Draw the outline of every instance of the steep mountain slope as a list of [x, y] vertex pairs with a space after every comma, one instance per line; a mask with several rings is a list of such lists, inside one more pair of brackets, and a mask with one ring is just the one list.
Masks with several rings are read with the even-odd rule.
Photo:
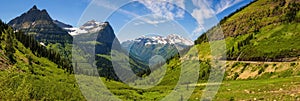
[[72, 28], [72, 26], [64, 23], [57, 20], [52, 21], [58, 26], [61, 28]]
[[[126, 51], [121, 47], [120, 43], [116, 37], [114, 31], [111, 26], [108, 22], [104, 22], [102, 23], [91, 20], [93, 21], [89, 21], [79, 28], [67, 28], [72, 34], [74, 38], [74, 47], [79, 48], [75, 50], [82, 50], [81, 53], [77, 53], [80, 54], [85, 54], [83, 61], [81, 57], [82, 56], [77, 55], [73, 56], [73, 59], [76, 60], [83, 62], [91, 62], [88, 60], [92, 60], [95, 59], [96, 61], [96, 66], [100, 75], [100, 76], [109, 78], [110, 79], [118, 80], [118, 78], [115, 73], [114, 70], [111, 58], [112, 52], [115, 52], [114, 55], [120, 55], [119, 59], [127, 57], [125, 53]], [[138, 61], [129, 58], [130, 67], [136, 74], [140, 76], [146, 72], [148, 67]], [[86, 69], [83, 65], [82, 67], [78, 66], [78, 70], [84, 73]], [[126, 66], [122, 65], [119, 66], [122, 68], [126, 68]], [[91, 56], [95, 54], [97, 56]], [[123, 72], [126, 73], [126, 70]], [[89, 63], [92, 64], [94, 63]]]
[[[102, 22], [104, 23], [98, 22], [94, 21], [96, 20], [91, 20], [82, 25], [80, 28], [65, 28], [70, 31], [68, 32], [75, 37], [76, 37], [76, 41], [81, 42], [82, 42], [80, 45], [84, 46], [84, 44], [89, 45], [94, 45], [96, 50], [95, 49], [95, 54], [104, 54], [108, 55], [112, 49], [112, 46], [115, 40], [115, 47], [119, 47], [118, 51], [120, 48], [121, 47], [119, 42], [115, 35], [115, 34], [112, 28], [108, 22]], [[86, 51], [88, 51], [87, 49]], [[94, 42], [95, 41], [97, 42]]]
[[14, 32], [12, 28], [0, 21], [0, 35], [1, 33], [0, 42], [0, 80], [3, 82], [0, 82], [0, 99], [3, 100], [71, 100], [69, 99], [78, 100], [84, 100], [84, 98], [81, 94], [80, 90], [77, 85], [75, 80], [74, 75], [70, 74], [64, 65], [57, 63], [60, 62], [64, 62], [58, 56], [58, 54], [54, 55], [56, 52], [48, 50], [44, 47], [38, 44], [33, 38], [26, 35], [24, 33]]
[[[249, 5], [237, 11], [237, 12], [222, 20], [220, 23], [221, 28], [226, 38], [227, 55], [227, 59], [232, 60], [240, 60], [263, 61], [293, 61], [297, 60], [300, 53], [299, 41], [300, 25], [299, 26], [300, 18], [300, 0], [257, 0]], [[214, 27], [204, 34], [197, 39], [194, 43], [199, 44], [207, 42], [207, 37], [205, 36], [209, 36], [214, 40], [220, 40], [220, 38], [214, 34], [218, 28]]]
[[[256, 0], [248, 5], [222, 20], [219, 24], [226, 38], [222, 38], [214, 34], [220, 32], [219, 28], [213, 27], [201, 36], [194, 43], [197, 44], [190, 49], [193, 50], [198, 49], [199, 51], [190, 52], [181, 59], [193, 59], [198, 58], [202, 62], [208, 63], [210, 69], [210, 62], [212, 59], [212, 50], [218, 50], [218, 47], [211, 47], [211, 45], [225, 42], [226, 46], [226, 57], [220, 57], [220, 59], [227, 59], [226, 66], [225, 79], [233, 80], [240, 79], [249, 79], [272, 78], [287, 77], [299, 75], [299, 71], [300, 41], [299, 39], [300, 27], [299, 21], [300, 17], [300, 2], [297, 0]], [[198, 56], [188, 55], [191, 53], [198, 53]], [[207, 35], [211, 38], [209, 43], [207, 37]], [[202, 72], [207, 75], [204, 71], [199, 71]]]
[[59, 27], [56, 23], [56, 22], [55, 20], [54, 22], [45, 9], [44, 10], [40, 10], [35, 6], [33, 6], [30, 10], [18, 17], [17, 17], [9, 22], [8, 24], [14, 28], [16, 30], [24, 32], [30, 35], [34, 35], [35, 37], [38, 41], [46, 43], [46, 44], [51, 43], [68, 43], [72, 42], [72, 37], [63, 29]]
[[165, 37], [156, 35], [157, 36], [143, 36], [134, 40], [129, 40], [122, 43], [122, 46], [126, 49], [133, 58], [138, 59], [142, 61], [146, 64], [148, 64], [148, 63], [153, 56], [158, 55], [162, 56], [164, 59], [168, 59], [176, 54], [180, 51], [184, 49], [189, 47], [189, 46], [193, 45], [193, 42], [178, 35], [174, 34], [171, 34]]

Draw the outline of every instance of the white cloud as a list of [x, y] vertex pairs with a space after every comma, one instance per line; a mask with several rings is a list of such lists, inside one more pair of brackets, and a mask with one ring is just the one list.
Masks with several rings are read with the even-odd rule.
[[93, 0], [93, 2], [91, 2], [98, 6], [103, 7], [110, 10], [117, 10], [118, 8], [118, 7], [114, 5], [114, 4], [107, 0]]
[[220, 13], [230, 7], [236, 4], [241, 2], [243, 0], [222, 0], [217, 4], [214, 6], [216, 7], [215, 10], [217, 13]]
[[157, 25], [158, 24], [167, 22], [169, 20], [150, 20], [146, 18], [138, 18], [143, 21], [135, 22], [134, 21], [134, 25], [139, 25], [144, 24], [148, 23], [146, 24]]
[[[185, 13], [186, 12], [182, 9], [179, 9], [178, 7], [184, 8], [185, 8], [184, 1], [185, 0], [134, 0], [132, 1], [137, 1], [142, 4], [143, 4], [150, 10], [151, 10], [154, 16], [152, 17], [155, 17], [150, 19], [142, 17], [141, 16], [141, 15], [135, 13], [127, 10], [121, 9], [114, 5], [115, 4], [111, 2], [106, 0], [95, 0], [94, 4], [95, 3], [98, 6], [104, 7], [104, 8], [119, 12], [124, 14], [132, 16], [142, 21], [134, 25], [146, 24], [146, 23], [154, 25], [161, 23], [164, 23], [168, 21], [173, 20], [176, 18], [183, 18]], [[177, 12], [171, 12], [175, 10]], [[173, 4], [177, 5], [176, 6], [175, 6], [175, 8]]]
[[193, 4], [196, 8], [194, 9], [193, 10], [191, 15], [197, 20], [198, 26], [193, 32], [193, 35], [196, 36], [200, 34], [200, 32], [203, 32], [204, 31], [204, 27], [202, 26], [205, 22], [205, 20], [210, 18], [214, 16], [215, 15], [215, 11], [211, 9], [208, 5], [211, 5], [211, 2], [209, 2], [206, 0], [192, 0]]
[[203, 0], [193, 0], [193, 3], [196, 7], [193, 11], [191, 15], [197, 20], [198, 24], [203, 24], [205, 19], [207, 19], [213, 17], [215, 15], [215, 11], [214, 11], [209, 7], [208, 7], [206, 2]]
[[[174, 20], [176, 18], [183, 18], [185, 13], [184, 9], [185, 7], [184, 0], [135, 0], [133, 1], [137, 1], [142, 4], [150, 10], [151, 10], [155, 18], [165, 18], [165, 20]], [[161, 22], [166, 22], [164, 21], [158, 21]], [[174, 6], [175, 5], [177, 6]], [[174, 12], [175, 11], [177, 12]]]
[[217, 14], [222, 12], [228, 8], [242, 1], [243, 0], [220, 0], [217, 2], [213, 2], [213, 0], [192, 0], [193, 4], [196, 7], [193, 10], [191, 15], [196, 19], [198, 23], [198, 27], [193, 31], [193, 34], [202, 34], [199, 32], [203, 32], [204, 30], [203, 24], [204, 24], [207, 19], [215, 17], [216, 15]]
[[[100, 6], [113, 10], [117, 10], [122, 13], [125, 14], [130, 15], [141, 20], [140, 22], [136, 22], [135, 25], [146, 24], [146, 23], [155, 25], [160, 23], [164, 23], [168, 21], [171, 21], [177, 18], [184, 18], [186, 6], [195, 6], [193, 7], [195, 8], [190, 11], [192, 16], [197, 20], [198, 26], [193, 32], [193, 34], [198, 34], [196, 35], [202, 34], [200, 33], [204, 31], [204, 27], [207, 28], [204, 24], [207, 19], [215, 17], [215, 15], [222, 12], [232, 6], [244, 0], [217, 0], [217, 2], [213, 0], [192, 0], [193, 5], [185, 5], [185, 0], [131, 0], [133, 1], [137, 1], [142, 4], [149, 9], [153, 13], [154, 17], [155, 18], [151, 18], [141, 17], [142, 16], [129, 11], [122, 9], [120, 9], [113, 5], [115, 3], [109, 2], [108, 3], [107, 0], [98, 0], [101, 1], [106, 1], [106, 2], [96, 2], [98, 6]], [[183, 9], [181, 9], [177, 8], [179, 7]]]

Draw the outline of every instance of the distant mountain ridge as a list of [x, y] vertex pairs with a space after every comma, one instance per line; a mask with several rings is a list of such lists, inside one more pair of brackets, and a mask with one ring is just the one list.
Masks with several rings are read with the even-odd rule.
[[69, 27], [71, 26], [62, 23], [58, 21], [54, 20], [50, 17], [48, 13], [45, 9], [41, 10], [38, 9], [37, 6], [34, 5], [30, 10], [20, 16], [15, 18], [8, 23], [11, 26], [16, 30], [25, 32], [27, 34], [34, 35], [37, 40], [41, 42], [48, 43], [68, 43], [72, 42], [72, 36], [68, 34], [68, 32], [60, 27], [61, 25]]
[[171, 34], [165, 37], [157, 35], [155, 36], [142, 36], [133, 40], [129, 40], [124, 42], [123, 41], [121, 45], [128, 51], [131, 56], [137, 59], [141, 60], [145, 63], [148, 64], [148, 63], [152, 56], [159, 55], [166, 59], [170, 58], [176, 54], [178, 54], [180, 51], [193, 45], [193, 43], [192, 41], [175, 34]]
[[169, 44], [182, 45], [189, 46], [193, 45], [193, 41], [192, 41], [188, 39], [184, 38], [181, 36], [175, 34], [171, 34], [165, 37], [157, 35], [155, 36], [142, 36], [133, 40], [128, 40], [121, 43], [124, 44], [135, 42], [140, 42], [145, 44], [146, 45], [161, 44]]

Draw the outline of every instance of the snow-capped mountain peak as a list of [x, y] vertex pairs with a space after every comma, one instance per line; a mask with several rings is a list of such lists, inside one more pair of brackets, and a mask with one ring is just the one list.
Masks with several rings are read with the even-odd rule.
[[175, 34], [171, 34], [165, 37], [157, 35], [155, 36], [142, 36], [133, 40], [129, 40], [122, 43], [131, 42], [140, 42], [146, 45], [150, 45], [163, 44], [161, 45], [168, 44], [179, 44], [189, 46], [193, 45], [193, 42], [192, 41]]
[[122, 46], [126, 49], [130, 49], [130, 47], [138, 47], [135, 45], [142, 46], [150, 46], [159, 47], [167, 45], [168, 46], [174, 45], [175, 46], [180, 50], [192, 45], [193, 45], [193, 41], [190, 40], [178, 35], [174, 34], [171, 34], [167, 36], [166, 37], [157, 35], [153, 36], [142, 36], [137, 38], [133, 40], [130, 40], [122, 42]]
[[94, 33], [99, 31], [105, 28], [106, 25], [107, 27], [107, 23], [105, 22], [98, 22], [94, 20], [90, 20], [92, 21], [89, 21], [84, 24], [78, 28], [63, 28], [67, 30], [68, 30], [69, 34], [73, 36], [76, 35], [91, 33]]
[[153, 55], [160, 55], [164, 58], [166, 59], [170, 58], [182, 50], [183, 50], [190, 47], [189, 46], [193, 45], [193, 43], [192, 41], [175, 34], [171, 34], [167, 36], [164, 36], [154, 35], [150, 36], [148, 35], [139, 37], [133, 40], [129, 40], [122, 43], [123, 48], [127, 50], [131, 55], [132, 56], [138, 59], [139, 59], [147, 64]]
[[184, 38], [181, 36], [175, 34], [171, 34], [167, 36], [166, 39], [168, 39], [171, 44], [175, 44], [182, 43], [182, 44], [190, 46], [194, 44], [193, 41], [192, 41], [188, 39]]

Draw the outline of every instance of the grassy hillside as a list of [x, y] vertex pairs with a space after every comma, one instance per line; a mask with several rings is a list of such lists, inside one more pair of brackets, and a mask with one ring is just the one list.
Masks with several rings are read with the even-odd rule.
[[[24, 48], [24, 47], [21, 43], [17, 42], [18, 43], [16, 52], [13, 54], [16, 58], [16, 62], [17, 63], [13, 64], [9, 61], [3, 62], [10, 64], [8, 68], [0, 71], [0, 80], [3, 82], [0, 82], [1, 87], [0, 94], [0, 99], [6, 100], [10, 99], [11, 100], [51, 100], [58, 100], [58, 99], [62, 100], [79, 99], [83, 99], [83, 98], [74, 78], [74, 75], [69, 74], [65, 70], [61, 69], [54, 63], [45, 58], [36, 57], [35, 55], [31, 53], [29, 49]], [[1, 57], [4, 58], [6, 57]]]
[[[300, 2], [297, 0], [257, 0], [242, 8], [219, 22], [225, 38], [223, 39], [217, 39], [214, 35], [218, 28], [214, 27], [200, 37], [195, 41], [196, 45], [195, 46], [198, 50], [199, 57], [189, 57], [192, 58], [198, 58], [201, 60], [211, 59], [211, 54], [210, 45], [225, 40], [226, 48], [226, 59], [229, 60], [226, 64], [226, 72], [225, 79], [247, 79], [270, 78], [286, 77], [299, 75], [299, 63], [300, 49], [299, 44], [300, 26], [299, 22], [300, 18]], [[212, 42], [208, 42], [207, 36], [212, 36]]]
[[[300, 83], [298, 82], [300, 69], [299, 69], [299, 62], [294, 60], [298, 53], [290, 50], [295, 48], [297, 50], [297, 37], [298, 31], [297, 17], [292, 20], [287, 19], [289, 16], [287, 12], [291, 11], [288, 7], [293, 0], [287, 1], [282, 5], [280, 0], [258, 0], [236, 13], [227, 18], [220, 23], [226, 36], [227, 54], [230, 60], [236, 60], [239, 55], [240, 60], [262, 60], [255, 58], [261, 57], [267, 61], [293, 61], [291, 62], [267, 62], [229, 61], [226, 63], [227, 67], [224, 79], [227, 79], [222, 84], [215, 99], [220, 101], [229, 100], [229, 101], [236, 100], [298, 100], [300, 95], [298, 88]], [[189, 88], [195, 86], [195, 90], [191, 96], [183, 96], [183, 99], [187, 99], [193, 101], [199, 100], [207, 84], [208, 75], [210, 74], [211, 62], [212, 57], [211, 54], [210, 45], [216, 43], [220, 42], [220, 40], [216, 40], [210, 43], [200, 39], [201, 41], [187, 52], [187, 54], [181, 57], [174, 56], [174, 58], [167, 61], [167, 65], [162, 66], [166, 68], [166, 72], [163, 78], [159, 79], [160, 82], [155, 87], [148, 89], [138, 89], [130, 87], [124, 83], [102, 79], [107, 88], [115, 95], [122, 100], [160, 100], [167, 96], [171, 92], [175, 89], [183, 92], [187, 92], [187, 82], [181, 83], [178, 85], [184, 87], [184, 89], [176, 89], [176, 85], [179, 79], [182, 70], [181, 65], [186, 69], [185, 73], [191, 73], [192, 69], [187, 69], [185, 68], [196, 67], [199, 63], [199, 77], [197, 83], [193, 83], [189, 84]], [[154, 83], [158, 80], [150, 78], [156, 78], [160, 77], [163, 72], [159, 70], [151, 71], [151, 73], [156, 74], [152, 77], [148, 76], [149, 78], [144, 81], [137, 81], [136, 84], [150, 83]], [[85, 90], [91, 87], [96, 89], [89, 90], [88, 97], [90, 94], [92, 100], [98, 98], [92, 95], [98, 95], [97, 90], [100, 90], [98, 83], [88, 83], [89, 86], [84, 86]], [[275, 7], [273, 13], [268, 16], [273, 16], [273, 18], [260, 14], [270, 12], [265, 12], [265, 9], [272, 9], [273, 5]], [[257, 20], [258, 24], [247, 25], [249, 17]], [[257, 29], [248, 30], [243, 28], [255, 26], [256, 25]], [[90, 77], [95, 79], [90, 82], [96, 82], [100, 78], [94, 77]], [[179, 95], [169, 100], [181, 99]], [[111, 59], [107, 56], [101, 55], [100, 56], [109, 60]], [[257, 12], [251, 11], [252, 9], [263, 10]], [[84, 83], [92, 79], [83, 79]], [[111, 98], [104, 97], [100, 98], [109, 100]], [[235, 29], [230, 26], [240, 26]], [[191, 60], [197, 60], [197, 62], [188, 62]], [[249, 53], [254, 52], [251, 54], [244, 54], [243, 52]], [[284, 56], [288, 56], [286, 60]], [[293, 40], [291, 42], [286, 40]], [[260, 20], [264, 17], [264, 20]], [[227, 23], [229, 25], [223, 25]], [[266, 60], [265, 56], [268, 57]], [[258, 23], [259, 20], [261, 24]], [[198, 61], [199, 58], [200, 64]]]
[[[295, 0], [257, 0], [221, 21], [220, 24], [225, 35], [226, 49], [227, 56], [229, 61], [226, 62], [226, 71], [224, 77], [225, 81], [222, 84], [214, 100], [222, 101], [227, 100], [231, 101], [238, 100], [299, 100], [299, 83], [298, 81], [300, 73], [298, 57], [300, 53], [298, 45], [300, 45], [298, 38], [299, 32], [299, 1]], [[191, 97], [185, 98], [192, 101], [200, 99], [207, 84], [206, 81], [210, 72], [212, 59], [210, 45], [219, 43], [223, 40], [216, 38], [210, 43], [208, 43], [206, 35], [203, 35], [195, 42], [196, 44], [187, 54], [179, 58], [173, 58], [168, 61], [166, 74], [159, 84], [155, 87], [147, 90], [134, 89], [121, 83], [105, 82], [111, 90], [113, 94], [118, 95], [120, 99], [129, 100], [135, 99], [140, 100], [158, 100], [163, 98], [174, 90], [175, 84], [178, 82], [180, 73], [182, 69], [180, 65], [185, 65], [185, 67], [193, 67], [200, 63], [199, 76], [197, 84], [190, 84], [196, 87]], [[211, 34], [218, 29], [217, 28], [213, 28], [205, 34]], [[199, 58], [200, 62], [187, 62], [191, 60], [198, 60]], [[181, 84], [181, 86], [186, 86], [186, 84]], [[243, 61], [235, 61], [237, 60], [245, 60]], [[198, 53], [198, 55], [193, 54]]]
[[[220, 23], [221, 28], [225, 36], [227, 51], [227, 59], [232, 60], [262, 61], [293, 61], [297, 60], [300, 54], [299, 47], [299, 39], [298, 39], [300, 31], [299, 21], [300, 17], [300, 2], [297, 0], [257, 0], [253, 2], [253, 3], [222, 20]], [[220, 40], [214, 34], [218, 27], [214, 27], [206, 33], [198, 38], [194, 43], [199, 44], [207, 42], [207, 38], [206, 35], [210, 36], [214, 40]]]
[[[300, 86], [299, 77], [295, 75], [290, 75], [295, 71], [287, 70], [283, 67], [288, 65], [291, 63], [276, 63], [278, 70], [283, 72], [274, 73], [274, 77], [268, 77], [268, 75], [263, 76], [255, 78], [251, 78], [247, 79], [239, 78], [234, 80], [229, 78], [221, 83], [221, 87], [218, 92], [214, 100], [219, 101], [230, 100], [228, 101], [237, 100], [288, 100], [295, 100], [299, 99], [300, 94], [298, 89]], [[107, 100], [114, 99], [112, 96], [106, 95], [110, 93], [105, 92], [102, 84], [99, 80], [101, 79], [105, 85], [109, 90], [117, 99], [121, 99], [126, 101], [141, 100], [160, 100], [164, 98], [170, 94], [175, 89], [183, 92], [187, 91], [187, 84], [183, 83], [178, 85], [184, 87], [183, 89], [176, 89], [175, 87], [179, 79], [180, 74], [181, 70], [181, 65], [188, 65], [192, 67], [197, 62], [188, 62], [182, 63], [179, 58], [175, 58], [170, 60], [168, 65], [165, 65], [167, 69], [166, 74], [160, 81], [158, 85], [152, 88], [148, 89], [139, 89], [133, 88], [123, 83], [114, 81], [106, 80], [104, 78], [92, 77], [88, 77], [80, 75], [81, 81], [87, 83], [81, 87], [89, 91], [87, 93], [90, 100], [103, 99]], [[194, 93], [190, 96], [183, 96], [183, 99], [187, 99], [191, 101], [196, 101], [200, 99], [207, 84], [206, 82], [210, 67], [209, 62], [202, 62], [200, 65], [199, 81], [194, 84], [189, 84], [189, 88], [195, 87]], [[256, 63], [249, 63], [249, 66], [257, 67], [261, 66], [265, 66], [265, 64], [259, 64], [253, 65]], [[236, 68], [243, 67], [244, 63], [236, 63]], [[290, 65], [294, 65], [294, 69], [298, 68], [298, 62]], [[159, 76], [160, 71], [154, 71], [155, 76]], [[172, 100], [181, 99], [179, 95]], [[273, 64], [268, 64], [268, 68], [272, 68]], [[157, 82], [150, 79], [145, 82]], [[138, 80], [137, 84], [146, 83], [144, 82], [139, 82]], [[100, 95], [96, 95], [101, 91]], [[249, 71], [246, 68], [245, 71]], [[248, 68], [251, 69], [256, 69], [254, 68]], [[267, 72], [269, 69], [266, 69]], [[299, 69], [298, 74], [299, 76]], [[275, 76], [278, 75], [279, 77]], [[88, 89], [93, 88], [95, 89]]]
[[[5, 100], [83, 100], [84, 98], [81, 93], [75, 80], [74, 75], [70, 73], [60, 65], [58, 65], [47, 58], [41, 56], [44, 56], [37, 51], [33, 51], [33, 49], [28, 48], [16, 38], [17, 34], [13, 32], [12, 28], [1, 22], [1, 26], [0, 51], [0, 67], [1, 65], [0, 74], [0, 99]], [[46, 50], [44, 50], [42, 54], [47, 54]], [[27, 47], [32, 47], [35, 43], [30, 43], [31, 46]], [[56, 56], [50, 56], [54, 58]]]

